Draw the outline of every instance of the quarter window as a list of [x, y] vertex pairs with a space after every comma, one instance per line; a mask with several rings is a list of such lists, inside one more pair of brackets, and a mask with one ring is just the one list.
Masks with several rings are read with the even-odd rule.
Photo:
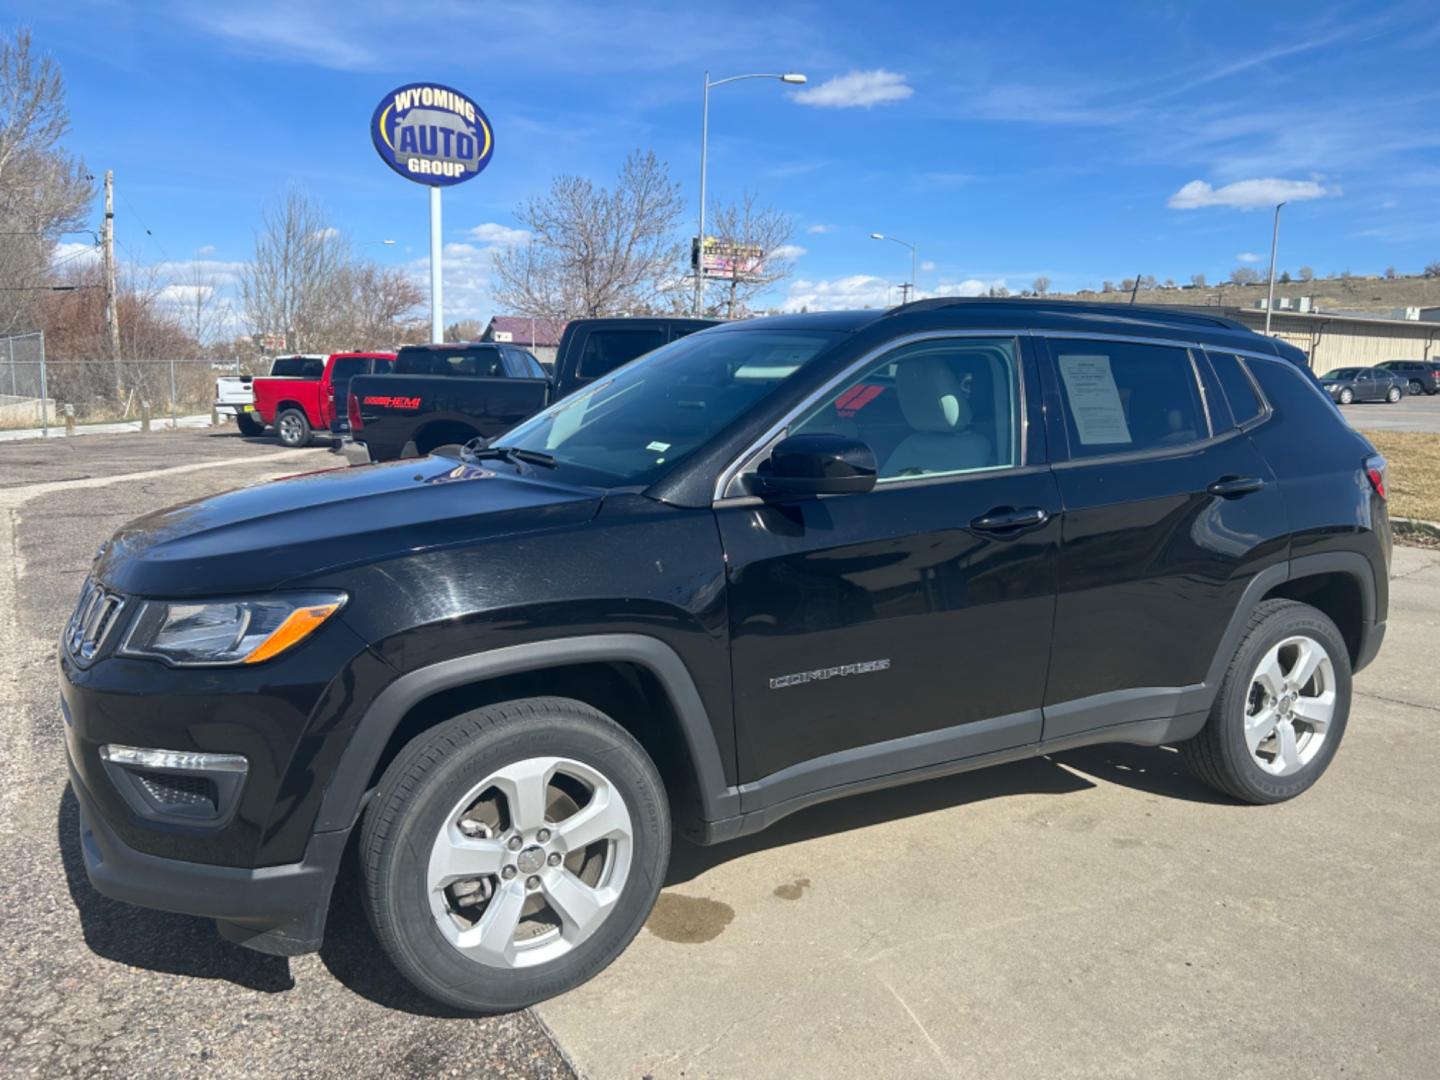
[[1183, 348], [1124, 342], [1058, 339], [1051, 342], [1064, 403], [1071, 457], [1079, 458], [1174, 447], [1208, 437], [1209, 429], [1189, 351]]
[[1018, 460], [1019, 398], [1015, 342], [1011, 339], [952, 338], [921, 342], [899, 348], [841, 388], [791, 428], [791, 434], [837, 433], [864, 441], [876, 455], [880, 483], [925, 476], [957, 474], [1015, 466]]
[[1264, 411], [1264, 406], [1240, 358], [1229, 353], [1208, 353], [1209, 359], [1226, 398], [1237, 426], [1241, 426], [1258, 417]]

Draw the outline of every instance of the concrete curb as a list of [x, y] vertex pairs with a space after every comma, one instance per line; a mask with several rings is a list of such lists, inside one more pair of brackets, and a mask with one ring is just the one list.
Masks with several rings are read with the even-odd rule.
[[1391, 524], [1395, 533], [1401, 536], [1413, 536], [1422, 537], [1428, 540], [1440, 542], [1440, 523], [1419, 519], [1403, 517], [1391, 517]]

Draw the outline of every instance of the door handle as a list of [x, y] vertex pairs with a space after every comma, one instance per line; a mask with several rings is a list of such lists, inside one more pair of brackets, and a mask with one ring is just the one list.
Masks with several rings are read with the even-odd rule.
[[1221, 477], [1209, 485], [1207, 490], [1209, 494], [1220, 497], [1234, 497], [1258, 491], [1264, 486], [1262, 479], [1254, 477], [1231, 477]]
[[1002, 532], [1034, 527], [1045, 524], [1050, 518], [1049, 512], [1039, 507], [1029, 507], [1016, 510], [1006, 508], [993, 510], [973, 520], [970, 524], [971, 529], [984, 532]]

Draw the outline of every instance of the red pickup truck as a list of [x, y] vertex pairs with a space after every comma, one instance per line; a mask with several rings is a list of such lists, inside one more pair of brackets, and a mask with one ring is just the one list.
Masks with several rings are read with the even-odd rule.
[[290, 377], [264, 377], [253, 380], [254, 412], [265, 425], [274, 427], [281, 443], [289, 447], [308, 446], [316, 429], [341, 436], [348, 434], [348, 419], [344, 405], [347, 400], [350, 380], [355, 376], [386, 373], [391, 370], [395, 357], [393, 353], [346, 352], [329, 355], [320, 378]]

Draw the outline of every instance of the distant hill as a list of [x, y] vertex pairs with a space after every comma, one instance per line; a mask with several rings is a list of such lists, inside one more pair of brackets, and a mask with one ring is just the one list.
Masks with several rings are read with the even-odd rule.
[[[1330, 278], [1276, 285], [1276, 309], [1280, 309], [1280, 299], [1307, 296], [1312, 297], [1312, 307], [1324, 310], [1361, 311], [1389, 317], [1394, 309], [1408, 307], [1440, 307], [1440, 277], [1428, 278], [1417, 276], [1386, 279], [1379, 277], [1354, 276], [1349, 278]], [[1230, 284], [1199, 287], [1140, 289], [1136, 299], [1137, 303], [1243, 307], [1252, 308], [1267, 296], [1267, 282], [1245, 286]], [[1112, 302], [1127, 302], [1130, 293], [1118, 288], [1112, 292], [1081, 291], [1071, 294], [1048, 293], [1051, 298]]]

